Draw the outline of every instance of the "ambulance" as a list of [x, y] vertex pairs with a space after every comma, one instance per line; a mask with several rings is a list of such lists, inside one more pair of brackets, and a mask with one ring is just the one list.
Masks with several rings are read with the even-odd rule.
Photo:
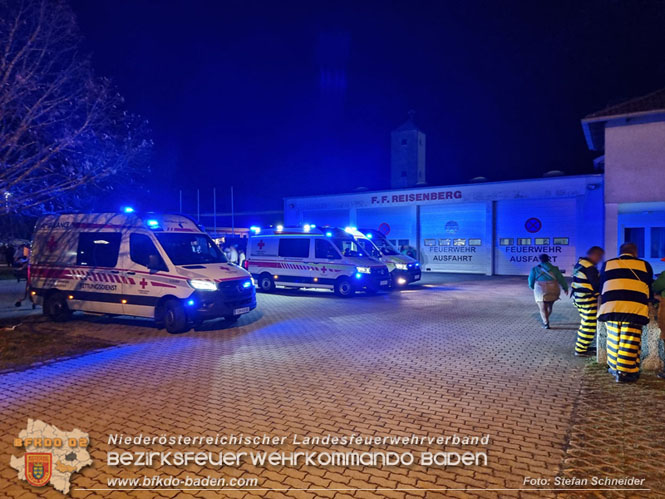
[[420, 263], [415, 259], [411, 257], [400, 253], [380, 231], [372, 229], [358, 229], [351, 227], [346, 229], [352, 234], [367, 253], [371, 253], [374, 257], [385, 263], [392, 277], [392, 282], [394, 287], [401, 287], [420, 280], [422, 275]]
[[250, 274], [243, 269], [228, 262], [222, 252], [194, 221], [184, 215], [151, 213], [140, 215], [127, 208], [124, 213], [76, 214], [48, 215], [40, 218], [36, 223], [30, 260], [28, 282], [31, 300], [42, 307], [45, 315], [56, 321], [67, 320], [73, 311], [152, 318], [170, 333], [181, 333], [205, 320], [222, 317], [231, 323], [256, 307], [255, 289]]
[[256, 281], [259, 290], [265, 292], [273, 292], [277, 286], [289, 288], [316, 288], [333, 290], [340, 297], [351, 297], [358, 291], [364, 291], [371, 294], [383, 289], [389, 289], [391, 278], [386, 265], [366, 254], [352, 235], [340, 229], [332, 228], [320, 228], [310, 225], [295, 228], [285, 228], [281, 226], [263, 230], [256, 228], [248, 243], [246, 267]]

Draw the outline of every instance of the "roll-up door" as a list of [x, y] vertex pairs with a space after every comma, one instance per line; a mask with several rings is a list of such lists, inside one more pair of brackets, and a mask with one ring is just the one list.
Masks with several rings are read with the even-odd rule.
[[416, 234], [416, 206], [404, 206], [406, 207], [378, 208], [357, 209], [357, 228], [378, 230], [384, 233], [389, 240], [394, 241], [395, 244], [401, 246], [407, 245], [417, 247]]
[[501, 275], [528, 275], [532, 267], [538, 263], [538, 256], [543, 253], [548, 254], [553, 262], [569, 277], [576, 260], [576, 201], [573, 197], [561, 199], [517, 200], [497, 201], [496, 206], [496, 220], [495, 273]]
[[421, 257], [422, 267], [424, 271], [470, 273], [478, 273], [485, 274], [491, 272], [491, 234], [487, 234], [488, 227], [487, 218], [487, 205], [483, 203], [475, 204], [469, 204], [422, 206], [420, 211], [421, 229]]

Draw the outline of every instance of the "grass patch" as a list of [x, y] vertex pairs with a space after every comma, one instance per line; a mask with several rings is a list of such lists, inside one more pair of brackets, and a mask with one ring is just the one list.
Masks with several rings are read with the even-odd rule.
[[[80, 355], [84, 353], [117, 345], [115, 343], [77, 334], [70, 333], [47, 322], [42, 322], [33, 318], [24, 318], [23, 321], [16, 320], [10, 321], [6, 320], [0, 322], [0, 371], [21, 369], [37, 362], [45, 362], [65, 357]], [[13, 329], [13, 325], [21, 323]]]

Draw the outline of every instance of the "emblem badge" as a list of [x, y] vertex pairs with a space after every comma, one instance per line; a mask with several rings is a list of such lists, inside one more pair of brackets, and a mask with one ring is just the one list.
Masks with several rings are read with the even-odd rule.
[[25, 473], [27, 482], [31, 485], [37, 487], [41, 487], [47, 484], [51, 478], [52, 470], [52, 453], [25, 453]]

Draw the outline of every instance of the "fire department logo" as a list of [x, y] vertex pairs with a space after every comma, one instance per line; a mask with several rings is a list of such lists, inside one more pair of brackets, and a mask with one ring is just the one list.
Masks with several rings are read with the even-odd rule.
[[25, 475], [26, 481], [31, 485], [37, 487], [41, 487], [47, 484], [51, 478], [52, 466], [52, 453], [27, 453], [24, 455]]
[[454, 221], [448, 221], [445, 225], [444, 229], [446, 233], [451, 234], [456, 234], [459, 230], [459, 226], [458, 222]]
[[63, 431], [54, 426], [39, 420], [28, 419], [27, 427], [19, 432], [18, 437], [14, 439], [13, 444], [15, 448], [24, 450], [23, 456], [11, 456], [10, 465], [17, 473], [17, 479], [27, 481], [32, 487], [42, 487], [49, 485], [64, 494], [69, 494], [71, 476], [83, 468], [93, 463], [87, 449], [89, 442], [88, 434], [76, 429], [69, 431]]

